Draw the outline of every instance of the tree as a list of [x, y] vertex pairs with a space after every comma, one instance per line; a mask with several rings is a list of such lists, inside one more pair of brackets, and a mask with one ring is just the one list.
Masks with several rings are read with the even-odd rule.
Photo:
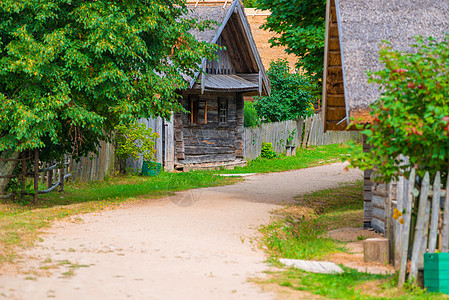
[[307, 77], [298, 73], [290, 73], [290, 68], [287, 60], [278, 60], [271, 63], [267, 74], [270, 80], [272, 89], [270, 96], [256, 97], [255, 107], [259, 116], [266, 122], [272, 122], [296, 119], [302, 117], [309, 115], [313, 112], [313, 104], [316, 100], [313, 92], [314, 86]]
[[[382, 182], [390, 182], [392, 178], [396, 178], [402, 175], [408, 176], [410, 167], [416, 167], [421, 179], [428, 170], [432, 177], [437, 171], [447, 175], [449, 154], [449, 47], [449, 34], [443, 42], [437, 42], [430, 37], [426, 42], [422, 37], [418, 37], [412, 53], [396, 51], [390, 47], [388, 43], [384, 44], [380, 52], [380, 60], [386, 67], [382, 70], [370, 74], [370, 81], [379, 84], [383, 92], [378, 100], [372, 104], [372, 110], [371, 115], [374, 121], [363, 133], [367, 136], [367, 142], [372, 145], [373, 151], [365, 153], [358, 147], [354, 147], [350, 159], [352, 166], [368, 169], [376, 166], [376, 180]], [[410, 159], [407, 163], [399, 158], [400, 153]]]
[[315, 84], [320, 86], [323, 75], [325, 32], [325, 22], [326, 0], [293, 0], [289, 1], [277, 0], [256, 0], [255, 4], [257, 8], [271, 11], [271, 15], [267, 17], [267, 21], [261, 28], [276, 32], [280, 36], [271, 38], [270, 41], [273, 46], [283, 45], [287, 47], [286, 52], [298, 56], [297, 68], [303, 68], [313, 79]]
[[0, 2], [0, 149], [2, 155], [35, 148], [41, 149], [42, 159], [57, 158], [66, 153], [71, 153], [76, 157], [94, 150], [100, 139], [107, 139], [115, 125], [131, 123], [140, 117], [160, 116], [167, 117], [173, 111], [180, 110], [176, 91], [189, 86], [182, 76], [192, 76], [203, 57], [211, 57], [215, 48], [211, 45], [198, 41], [188, 32], [192, 29], [202, 30], [210, 26], [211, 22], [200, 22], [183, 16], [189, 12], [183, 0], [86, 1], [80, 0], [6, 0]]

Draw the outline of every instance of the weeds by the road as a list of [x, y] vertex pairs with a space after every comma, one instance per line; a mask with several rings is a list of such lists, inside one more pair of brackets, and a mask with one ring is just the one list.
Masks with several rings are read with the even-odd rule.
[[[327, 237], [326, 232], [337, 228], [360, 227], [363, 221], [363, 181], [342, 185], [336, 188], [319, 191], [306, 195], [297, 198], [299, 204], [290, 206], [278, 212], [281, 217], [269, 225], [262, 227], [263, 238], [261, 242], [270, 256], [270, 261], [276, 265], [281, 266], [278, 262], [278, 258], [288, 258], [312, 260], [318, 260], [332, 253], [346, 251], [344, 244]], [[292, 268], [283, 271], [269, 272], [271, 278], [255, 281], [264, 284], [274, 284], [292, 289], [306, 291], [333, 299], [448, 299], [440, 294], [428, 293], [418, 288], [399, 290], [397, 287], [396, 276], [376, 275], [358, 272], [355, 270], [343, 267], [345, 273], [339, 274], [319, 274], [306, 272]], [[357, 240], [365, 238], [360, 235]]]

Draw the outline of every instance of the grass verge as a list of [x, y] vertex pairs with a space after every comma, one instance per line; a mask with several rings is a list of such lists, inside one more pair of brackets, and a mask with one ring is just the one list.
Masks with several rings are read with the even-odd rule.
[[284, 258], [303, 259], [319, 259], [330, 254], [337, 252], [345, 251], [344, 244], [339, 243], [323, 235], [329, 230], [344, 227], [358, 227], [362, 216], [363, 203], [359, 191], [362, 185], [362, 181], [358, 181], [354, 183], [341, 185], [340, 187], [333, 189], [326, 189], [303, 196], [297, 198], [298, 204], [289, 206], [276, 212], [282, 217], [267, 226], [262, 227], [261, 231], [263, 234], [263, 243], [268, 250], [272, 261], [276, 261], [280, 257]]
[[[337, 228], [360, 227], [363, 219], [363, 181], [358, 181], [353, 183], [344, 184], [336, 188], [322, 190], [306, 195], [297, 197], [298, 204], [285, 207], [284, 209], [277, 211], [278, 217], [274, 222], [261, 228], [263, 235], [261, 243], [270, 256], [269, 261], [280, 267], [279, 258], [287, 258], [313, 260], [319, 260], [332, 253], [346, 251], [345, 244], [327, 237], [326, 232]], [[418, 288], [409, 288], [398, 290], [396, 276], [376, 275], [358, 272], [352, 269], [343, 267], [345, 273], [339, 274], [319, 274], [306, 272], [292, 268], [283, 271], [269, 272], [269, 279], [254, 280], [261, 284], [276, 284], [283, 288], [308, 292], [333, 299], [447, 299], [447, 297], [440, 294], [430, 293]]]
[[299, 148], [296, 152], [296, 156], [287, 157], [283, 155], [273, 159], [258, 158], [248, 162], [247, 167], [237, 167], [233, 170], [221, 170], [220, 173], [226, 173], [230, 174], [241, 173], [258, 173], [279, 172], [316, 166], [341, 161], [341, 159], [349, 154], [349, 147], [346, 145], [333, 144], [333, 145], [320, 146], [308, 148]]

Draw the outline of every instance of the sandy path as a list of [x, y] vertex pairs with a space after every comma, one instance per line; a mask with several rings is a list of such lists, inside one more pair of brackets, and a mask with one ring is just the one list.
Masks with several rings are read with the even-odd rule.
[[[64, 299], [275, 299], [276, 294], [264, 292], [256, 285], [247, 281], [248, 277], [259, 277], [270, 267], [264, 263], [265, 254], [255, 246], [252, 238], [257, 235], [256, 227], [270, 221], [270, 212], [299, 194], [334, 186], [341, 182], [361, 179], [361, 172], [356, 169], [344, 174], [342, 163], [288, 172], [249, 176], [244, 182], [231, 186], [209, 188], [184, 192], [168, 198], [146, 201], [137, 205], [131, 205], [115, 210], [83, 215], [56, 223], [35, 247], [25, 252], [26, 262], [18, 265], [22, 270], [33, 269], [37, 271], [52, 273], [46, 276], [29, 274], [0, 274], [0, 297], [15, 299], [45, 299], [49, 298]], [[76, 264], [86, 267], [73, 268], [74, 274], [70, 276], [63, 276]], [[56, 269], [42, 270], [53, 265], [58, 265]]]

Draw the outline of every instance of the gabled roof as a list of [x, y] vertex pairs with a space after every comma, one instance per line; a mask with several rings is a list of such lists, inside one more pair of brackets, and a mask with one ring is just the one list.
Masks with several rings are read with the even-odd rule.
[[[260, 73], [261, 88], [260, 92], [264, 94], [269, 95], [271, 91], [269, 81], [251, 32], [250, 26], [243, 8], [239, 0], [233, 1], [187, 1], [188, 7], [192, 10], [189, 16], [203, 20], [212, 20], [220, 24], [212, 29], [201, 31], [195, 30], [191, 32], [199, 41], [204, 41], [210, 43], [217, 43], [220, 37], [227, 41], [226, 46], [231, 58], [236, 63], [241, 63], [240, 73]], [[230, 76], [228, 75], [222, 75], [215, 81], [225, 83], [235, 82], [236, 78], [230, 77], [225, 80], [223, 76]], [[242, 39], [238, 44], [235, 40], [229, 40], [233, 38], [228, 32], [231, 30]], [[190, 82], [191, 89], [198, 79], [198, 72]], [[215, 76], [219, 76], [209, 74], [207, 77], [209, 82]], [[200, 67], [204, 69], [206, 62], [204, 58]], [[240, 78], [241, 83], [247, 79]], [[246, 55], [244, 60], [239, 56]], [[228, 89], [234, 90], [235, 86]]]
[[[449, 32], [449, 1], [431, 0], [328, 0], [326, 16], [326, 27], [325, 66], [323, 92], [323, 111], [325, 115], [325, 121], [340, 122], [333, 117], [339, 117], [341, 121], [346, 114], [347, 122], [342, 122], [343, 127], [346, 127], [349, 118], [362, 119], [364, 123], [370, 122], [369, 111], [369, 105], [380, 97], [380, 91], [378, 85], [367, 83], [368, 78], [366, 72], [379, 70], [383, 68], [379, 61], [380, 44], [387, 39], [395, 50], [410, 52], [414, 49], [408, 46], [415, 43], [414, 36], [421, 35], [425, 37], [432, 36], [439, 40], [444, 38], [445, 32]], [[344, 103], [338, 100], [342, 97], [337, 97], [338, 80], [330, 78], [338, 67], [335, 60], [341, 58], [340, 68], [341, 67]], [[331, 94], [333, 86], [335, 89], [332, 97], [327, 97]], [[339, 109], [343, 109], [343, 114], [337, 113]], [[326, 128], [336, 129], [330, 125]]]

